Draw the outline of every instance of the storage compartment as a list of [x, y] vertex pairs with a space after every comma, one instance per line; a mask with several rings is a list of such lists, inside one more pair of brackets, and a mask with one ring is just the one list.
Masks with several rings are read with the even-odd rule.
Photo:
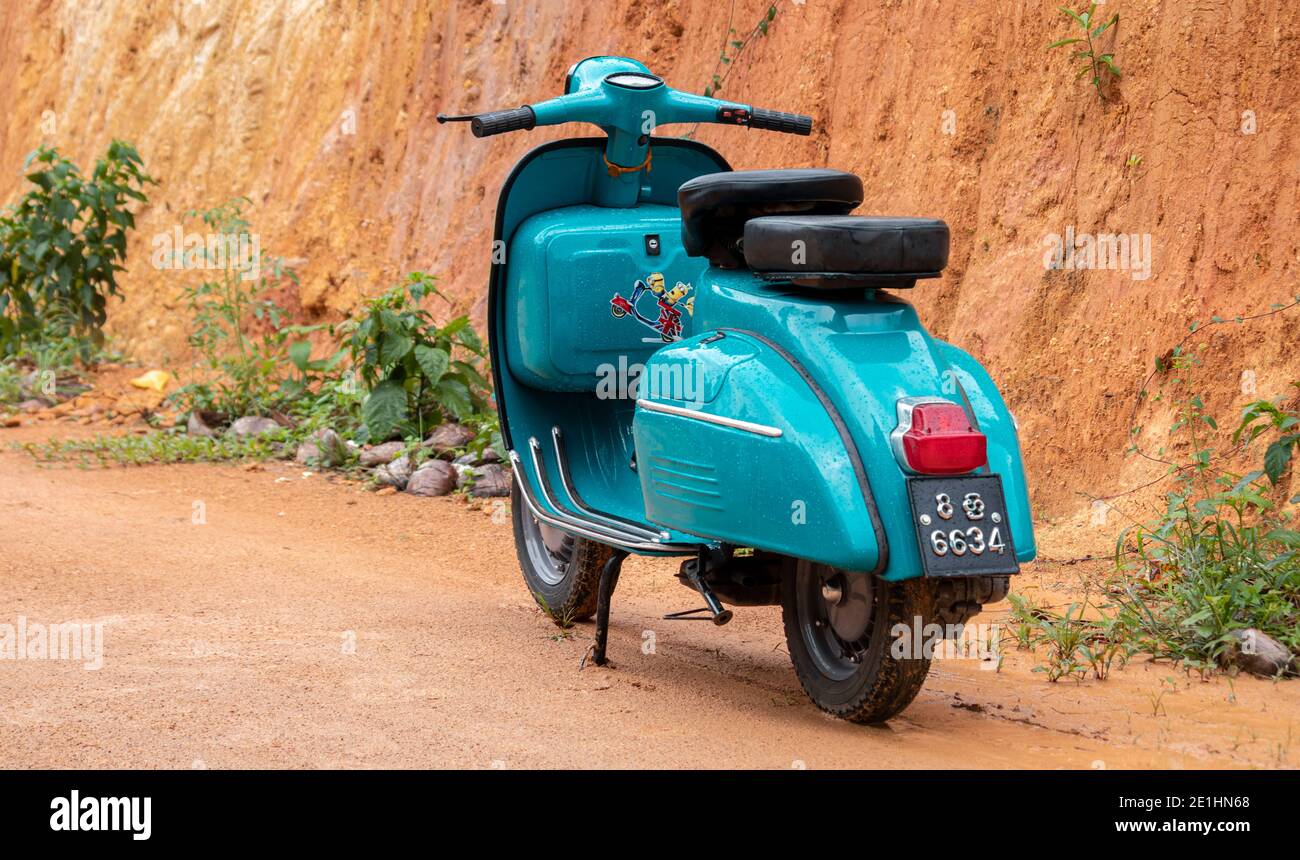
[[645, 204], [635, 209], [617, 209], [583, 205], [560, 208], [532, 216], [521, 224], [510, 244], [505, 336], [509, 369], [522, 384], [550, 391], [595, 391], [601, 379], [644, 363], [657, 348], [691, 334], [696, 288], [705, 264], [686, 255], [681, 245], [678, 209], [669, 206]]

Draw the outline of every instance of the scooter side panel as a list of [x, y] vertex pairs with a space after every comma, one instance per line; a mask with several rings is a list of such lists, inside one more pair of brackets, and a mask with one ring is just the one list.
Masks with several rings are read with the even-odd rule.
[[639, 473], [648, 519], [665, 527], [742, 546], [751, 546], [851, 569], [874, 570], [880, 553], [866, 501], [840, 433], [813, 390], [784, 357], [759, 339], [739, 334], [704, 333], [660, 350], [649, 361], [639, 383], [639, 397], [633, 425]]
[[[723, 328], [752, 332], [784, 346], [840, 412], [866, 468], [877, 509], [884, 528], [886, 563], [880, 574], [895, 581], [921, 575], [921, 562], [904, 473], [890, 446], [888, 438], [897, 425], [897, 401], [906, 396], [931, 396], [961, 400], [952, 387], [951, 355], [924, 330], [912, 305], [892, 295], [827, 293], [786, 284], [766, 284], [748, 272], [709, 269], [696, 314], [700, 329]], [[1034, 545], [1018, 449], [1007, 448], [999, 426], [993, 421], [995, 460], [991, 460], [992, 470], [1003, 477], [1017, 554]], [[998, 412], [1011, 422], [1003, 404], [984, 399], [981, 406], [990, 416]], [[869, 570], [874, 557], [865, 555], [846, 567]], [[755, 389], [753, 398], [766, 399], [766, 393]]]

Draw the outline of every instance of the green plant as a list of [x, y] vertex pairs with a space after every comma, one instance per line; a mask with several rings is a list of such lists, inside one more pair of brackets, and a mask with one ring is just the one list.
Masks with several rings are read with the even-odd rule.
[[1050, 682], [1055, 682], [1064, 677], [1082, 678], [1086, 670], [1084, 662], [1080, 660], [1080, 649], [1086, 639], [1088, 628], [1082, 617], [1086, 604], [1086, 597], [1083, 603], [1070, 604], [1063, 615], [1045, 610], [1039, 620], [1039, 630], [1035, 639], [1035, 645], [1047, 646], [1046, 662], [1033, 668], [1033, 672], [1045, 672]]
[[1086, 589], [1083, 600], [1070, 605], [1062, 615], [1015, 594], [1008, 596], [1012, 606], [1012, 635], [1019, 648], [1027, 650], [1046, 648], [1046, 660], [1032, 671], [1047, 673], [1048, 680], [1054, 682], [1064, 677], [1081, 679], [1089, 669], [1097, 680], [1106, 680], [1115, 661], [1126, 662], [1131, 652], [1126, 629], [1114, 616], [1106, 616], [1104, 606], [1098, 619], [1084, 617], [1090, 601]]
[[380, 442], [397, 435], [422, 437], [428, 427], [444, 419], [465, 420], [488, 410], [489, 385], [480, 368], [487, 351], [464, 315], [440, 327], [419, 304], [430, 295], [442, 298], [434, 277], [415, 271], [403, 283], [368, 301], [362, 318], [345, 323], [341, 330], [346, 336], [352, 362], [369, 391], [362, 408], [362, 417], [371, 441]]
[[1044, 609], [1030, 599], [1011, 592], [1007, 597], [1011, 607], [1010, 620], [1012, 621], [1011, 634], [1019, 650], [1032, 650], [1037, 640], [1039, 624], [1044, 616]]
[[361, 408], [365, 393], [351, 369], [341, 374], [322, 372], [318, 374], [309, 367], [307, 371], [301, 371], [307, 380], [308, 387], [284, 408], [286, 413], [301, 429], [308, 432], [327, 428], [354, 437], [360, 424]]
[[80, 371], [83, 362], [96, 363], [103, 358], [112, 358], [116, 355], [99, 348], [88, 348], [85, 342], [70, 334], [59, 336], [49, 335], [26, 343], [16, 355], [0, 358], [0, 404], [8, 404], [32, 398], [50, 403], [81, 393], [90, 387], [83, 378]]
[[1096, 680], [1106, 680], [1116, 659], [1122, 667], [1132, 654], [1132, 647], [1128, 640], [1128, 630], [1118, 617], [1103, 614], [1099, 619], [1089, 622], [1089, 631], [1079, 648], [1079, 652], [1086, 661]]
[[1104, 99], [1102, 85], [1103, 69], [1118, 79], [1122, 74], [1115, 64], [1113, 53], [1098, 53], [1094, 42], [1108, 29], [1118, 23], [1120, 14], [1116, 13], [1104, 22], [1098, 25], [1095, 19], [1096, 4], [1094, 1], [1084, 11], [1076, 12], [1066, 7], [1061, 7], [1060, 11], [1071, 19], [1083, 32], [1082, 36], [1063, 38], [1049, 45], [1048, 50], [1081, 43], [1085, 43], [1085, 47], [1076, 48], [1071, 54], [1072, 59], [1085, 61], [1077, 74], [1076, 79], [1091, 75], [1091, 81], [1099, 96]]
[[551, 608], [543, 596], [538, 592], [534, 592], [534, 597], [543, 613], [559, 628], [561, 632], [551, 637], [554, 641], [570, 638], [576, 619], [575, 610], [571, 607], [558, 611]]
[[754, 39], [767, 35], [771, 24], [776, 18], [780, 1], [778, 0], [768, 7], [763, 16], [749, 32], [742, 36], [728, 23], [728, 31], [709, 83], [703, 90], [703, 95], [714, 98], [722, 88], [733, 67], [734, 63]]
[[119, 294], [117, 275], [126, 259], [126, 233], [136, 225], [130, 202], [147, 203], [143, 188], [156, 182], [145, 172], [140, 157], [130, 144], [114, 139], [103, 158], [99, 159], [90, 178], [84, 177], [76, 165], [51, 148], [42, 146], [26, 158], [25, 169], [37, 165], [26, 177], [35, 187], [0, 215], [0, 355], [14, 356], [33, 343], [49, 339], [76, 339], [79, 357], [86, 363], [103, 342], [102, 327], [106, 320], [108, 299]]
[[227, 434], [209, 437], [187, 435], [181, 427], [169, 430], [118, 436], [99, 435], [90, 439], [59, 439], [13, 446], [25, 451], [40, 463], [72, 465], [83, 467], [144, 465], [160, 463], [211, 462], [245, 459], [260, 460], [276, 458], [292, 452], [293, 431], [281, 430], [256, 436], [240, 438]]
[[[1174, 487], [1166, 493], [1164, 514], [1153, 522], [1139, 524], [1122, 532], [1116, 544], [1116, 566], [1121, 575], [1110, 586], [1117, 622], [1124, 628], [1135, 650], [1180, 662], [1187, 668], [1210, 674], [1223, 666], [1236, 648], [1235, 632], [1252, 627], [1266, 632], [1294, 651], [1300, 648], [1300, 534], [1288, 526], [1288, 519], [1271, 498], [1265, 477], [1271, 467], [1279, 478], [1290, 457], [1281, 457], [1272, 445], [1265, 455], [1265, 468], [1242, 475], [1216, 469], [1208, 435], [1219, 425], [1206, 413], [1200, 396], [1190, 395], [1178, 400], [1172, 433], [1185, 435], [1190, 443], [1188, 462], [1172, 469]], [[1233, 438], [1251, 440], [1274, 428], [1282, 445], [1295, 425], [1281, 407], [1262, 401], [1248, 406]]]
[[464, 423], [475, 431], [475, 437], [466, 445], [466, 452], [474, 455], [477, 459], [481, 459], [489, 448], [499, 454], [506, 450], [500, 430], [499, 414], [494, 411], [479, 414], [468, 418]]
[[188, 217], [198, 216], [213, 233], [211, 242], [184, 252], [192, 257], [186, 266], [217, 272], [216, 278], [183, 287], [183, 296], [194, 322], [188, 341], [201, 356], [209, 376], [178, 389], [172, 399], [187, 409], [218, 413], [228, 418], [289, 410], [302, 397], [309, 395], [322, 374], [333, 369], [344, 353], [340, 350], [328, 359], [311, 360], [311, 343], [305, 337], [325, 326], [286, 325], [286, 312], [270, 294], [284, 278], [297, 285], [297, 274], [275, 258], [260, 253], [260, 242], [250, 242], [249, 224], [241, 211], [247, 199], [239, 198], [205, 211], [190, 211]]
[[[1273, 431], [1274, 438], [1266, 449], [1263, 462], [1264, 472], [1273, 486], [1278, 486], [1289, 468], [1295, 449], [1300, 446], [1300, 395], [1292, 400], [1290, 408], [1286, 408], [1281, 402], [1257, 401], [1248, 405], [1243, 412], [1238, 428], [1233, 433], [1233, 443], [1240, 443], [1244, 436], [1246, 447], [1269, 431]], [[1300, 503], [1300, 494], [1290, 500], [1292, 504]], [[1300, 393], [1300, 382], [1292, 384]]]
[[24, 394], [23, 374], [22, 369], [17, 363], [7, 360], [0, 360], [0, 404], [11, 404], [20, 401]]

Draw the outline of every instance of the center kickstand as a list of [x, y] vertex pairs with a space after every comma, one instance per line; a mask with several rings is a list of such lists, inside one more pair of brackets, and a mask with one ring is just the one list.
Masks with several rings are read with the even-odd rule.
[[598, 588], [595, 641], [580, 665], [580, 669], [584, 667], [588, 656], [595, 665], [604, 666], [608, 664], [606, 653], [611, 599], [621, 571], [621, 565], [628, 555], [627, 551], [615, 549], [613, 554], [603, 566]]

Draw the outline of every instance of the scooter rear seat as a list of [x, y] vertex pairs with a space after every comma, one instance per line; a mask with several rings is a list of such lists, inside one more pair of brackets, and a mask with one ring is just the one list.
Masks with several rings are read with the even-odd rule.
[[948, 260], [949, 232], [946, 224], [938, 219], [848, 216], [863, 200], [862, 182], [853, 174], [827, 169], [738, 171], [700, 176], [681, 185], [678, 194], [684, 247], [690, 255], [707, 257], [713, 265], [725, 268], [750, 267], [759, 277], [815, 287], [840, 288], [871, 286], [911, 287], [917, 279], [938, 277]]
[[764, 279], [789, 280], [798, 285], [826, 288], [869, 287], [912, 287], [917, 279], [938, 277], [948, 261], [950, 236], [946, 223], [939, 219], [850, 216], [816, 216], [786, 217], [774, 216], [751, 219], [744, 227], [743, 253], [748, 266]]

